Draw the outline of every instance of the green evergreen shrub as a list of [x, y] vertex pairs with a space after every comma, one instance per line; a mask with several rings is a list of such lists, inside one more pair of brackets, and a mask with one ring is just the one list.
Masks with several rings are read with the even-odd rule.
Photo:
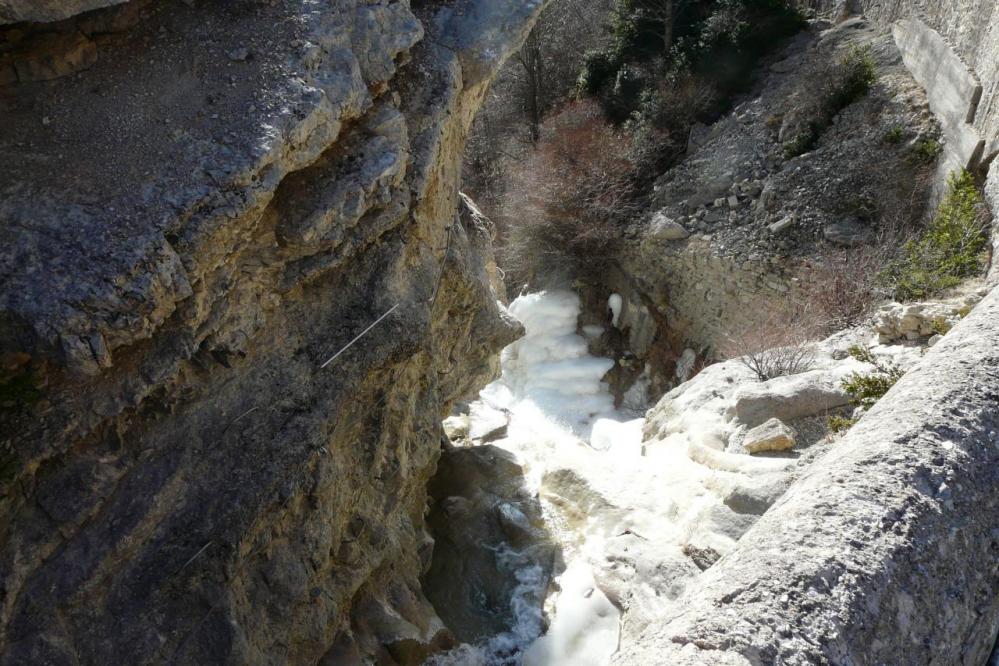
[[931, 164], [935, 162], [943, 149], [940, 143], [934, 139], [926, 139], [918, 142], [913, 146], [910, 156], [912, 162], [919, 164]]
[[970, 172], [963, 170], [950, 175], [946, 194], [931, 222], [919, 236], [906, 244], [901, 256], [889, 264], [882, 274], [882, 280], [888, 287], [897, 301], [911, 301], [929, 297], [956, 286], [966, 279], [981, 274], [985, 267], [985, 254], [987, 246], [987, 208]]
[[[893, 360], [881, 358], [874, 355], [870, 348], [854, 345], [848, 349], [849, 354], [857, 360], [874, 366], [874, 371], [869, 373], [852, 373], [842, 381], [842, 386], [851, 398], [851, 404], [866, 411], [872, 408], [906, 373]], [[858, 419], [841, 416], [832, 416], [826, 421], [831, 433], [843, 433], [857, 423]]]
[[876, 357], [868, 347], [853, 346], [848, 349], [851, 356], [857, 360], [874, 366], [874, 371], [867, 374], [853, 373], [843, 380], [842, 384], [843, 388], [851, 397], [851, 403], [866, 410], [874, 406], [905, 373], [893, 360]]
[[904, 129], [899, 125], [894, 125], [885, 133], [884, 142], [893, 145], [900, 144], [904, 137]]

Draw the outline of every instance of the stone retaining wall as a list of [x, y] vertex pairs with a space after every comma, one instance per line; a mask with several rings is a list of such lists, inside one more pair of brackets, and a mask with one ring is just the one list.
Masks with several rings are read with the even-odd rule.
[[[706, 236], [697, 236], [681, 246], [655, 243], [651, 238], [642, 248], [637, 263], [655, 270], [627, 271], [638, 283], [636, 287], [656, 304], [662, 304], [669, 330], [679, 338], [695, 344], [710, 357], [725, 348], [733, 332], [750, 330], [765, 324], [772, 311], [768, 305], [796, 300], [803, 287], [780, 262], [765, 259], [743, 260], [714, 253]], [[641, 275], [669, 276], [669, 280], [642, 281]]]

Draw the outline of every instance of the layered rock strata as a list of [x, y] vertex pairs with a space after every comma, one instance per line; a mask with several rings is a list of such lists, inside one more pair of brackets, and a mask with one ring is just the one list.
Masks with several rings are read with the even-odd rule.
[[[0, 509], [0, 663], [41, 663], [415, 663], [452, 640], [418, 587], [432, 545], [422, 528], [427, 486], [440, 451], [441, 420], [452, 402], [494, 375], [497, 351], [517, 336], [518, 326], [499, 312], [489, 278], [491, 228], [472, 209], [457, 212], [460, 160], [468, 127], [496, 69], [525, 35], [544, 2], [467, 0], [444, 3], [337, 1], [266, 3], [164, 3], [145, 7], [132, 29], [102, 37], [90, 68], [50, 83], [10, 83], [0, 89], [4, 126], [0, 146], [0, 346], [2, 401]], [[65, 18], [24, 12], [3, 1], [0, 20]], [[13, 27], [28, 35], [54, 27], [22, 24]]]

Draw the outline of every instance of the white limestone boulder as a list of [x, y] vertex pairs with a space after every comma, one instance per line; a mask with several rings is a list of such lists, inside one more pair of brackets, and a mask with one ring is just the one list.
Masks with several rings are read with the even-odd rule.
[[754, 428], [747, 432], [742, 446], [745, 451], [751, 454], [765, 452], [786, 451], [794, 448], [797, 440], [797, 432], [778, 418], [772, 418], [761, 425]]

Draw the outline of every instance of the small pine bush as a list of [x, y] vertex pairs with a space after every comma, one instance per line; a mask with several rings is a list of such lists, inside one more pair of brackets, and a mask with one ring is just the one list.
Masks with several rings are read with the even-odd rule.
[[911, 161], [917, 164], [933, 164], [943, 149], [940, 143], [933, 139], [926, 139], [916, 143], [913, 147], [911, 153]]
[[873, 365], [875, 369], [872, 373], [867, 374], [853, 373], [843, 380], [842, 386], [851, 397], [851, 403], [866, 410], [874, 406], [898, 381], [906, 373], [892, 360], [879, 358], [873, 354], [869, 348], [857, 346], [852, 346], [848, 351], [852, 357], [859, 361]]
[[884, 139], [885, 143], [893, 145], [901, 143], [904, 137], [904, 129], [899, 125], [893, 125], [885, 134]]
[[950, 176], [947, 192], [933, 219], [921, 235], [906, 244], [900, 258], [890, 264], [882, 275], [882, 281], [889, 286], [896, 300], [909, 301], [930, 297], [946, 289], [956, 286], [966, 279], [978, 275], [984, 270], [987, 244], [987, 209], [971, 174], [966, 169]]
[[784, 155], [786, 159], [791, 159], [809, 152], [816, 147], [824, 129], [824, 125], [814, 121], [809, 123], [805, 130], [800, 132], [784, 144], [783, 149]]
[[876, 81], [876, 67], [870, 47], [866, 46], [862, 47], [853, 46], [840, 63], [840, 76], [837, 83], [830, 92], [828, 102], [834, 115], [865, 96]]
[[[870, 373], [852, 373], [842, 381], [842, 387], [849, 394], [852, 404], [866, 411], [872, 408], [906, 373], [893, 360], [879, 358], [868, 348], [855, 345], [848, 349], [849, 354], [857, 360], [874, 366], [874, 371]], [[856, 424], [859, 419], [840, 416], [833, 416], [828, 419], [827, 424], [831, 432], [836, 433], [844, 432]]]
[[858, 419], [841, 416], [830, 416], [827, 422], [830, 431], [835, 434], [839, 434], [848, 430], [854, 426], [860, 420]]
[[621, 65], [619, 58], [613, 50], [591, 50], [585, 54], [583, 68], [580, 74], [577, 86], [579, 94], [587, 96], [593, 96], [598, 94], [607, 82], [614, 78]]

